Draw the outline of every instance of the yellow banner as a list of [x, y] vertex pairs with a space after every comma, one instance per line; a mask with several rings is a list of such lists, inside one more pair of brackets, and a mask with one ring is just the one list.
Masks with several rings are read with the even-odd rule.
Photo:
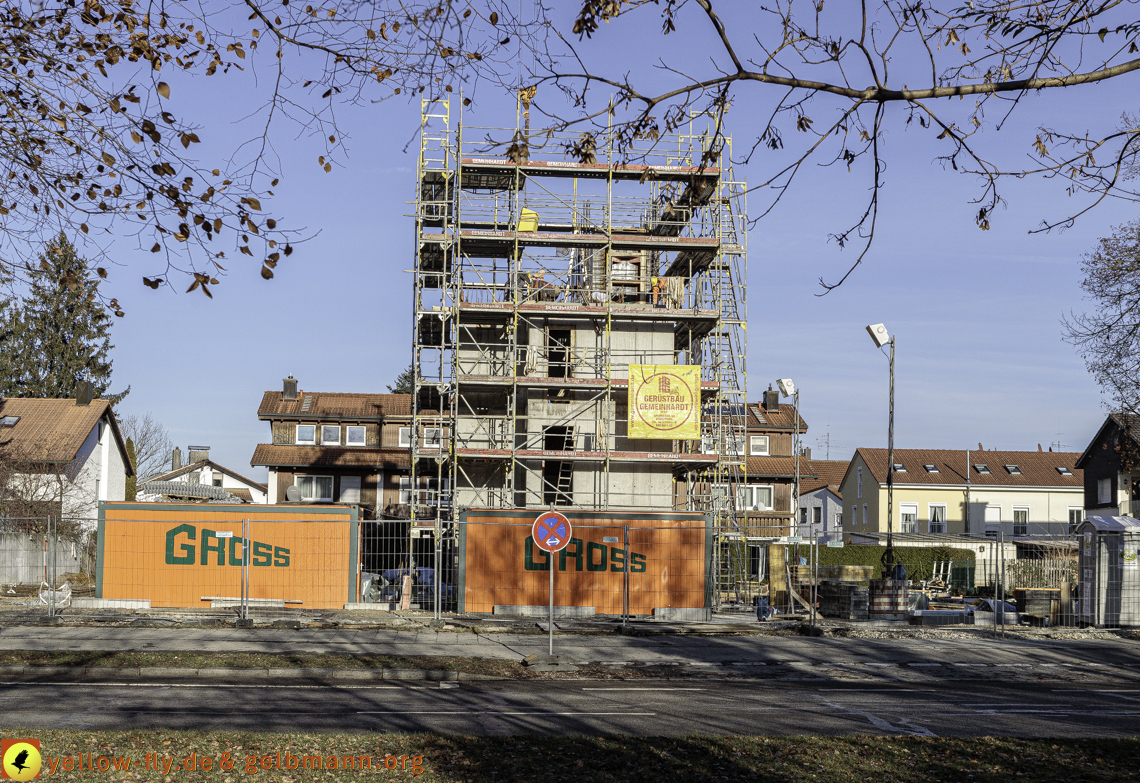
[[700, 439], [700, 367], [684, 365], [629, 365], [628, 407], [628, 434], [630, 438], [671, 439]]

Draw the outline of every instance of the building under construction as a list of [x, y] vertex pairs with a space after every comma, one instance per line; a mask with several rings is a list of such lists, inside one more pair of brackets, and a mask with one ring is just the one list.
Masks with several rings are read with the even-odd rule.
[[[685, 131], [632, 142], [616, 133], [529, 135], [521, 104], [515, 129], [467, 126], [446, 101], [424, 101], [415, 203], [413, 485], [430, 498], [413, 509], [413, 527], [433, 527], [437, 536], [465, 509], [565, 508], [595, 511], [702, 511], [721, 529], [734, 528], [737, 487], [744, 480], [746, 267], [745, 184], [731, 176], [729, 138], [714, 132], [707, 117], [694, 118]], [[631, 437], [629, 404], [631, 367], [698, 366], [699, 431], [683, 439]]]

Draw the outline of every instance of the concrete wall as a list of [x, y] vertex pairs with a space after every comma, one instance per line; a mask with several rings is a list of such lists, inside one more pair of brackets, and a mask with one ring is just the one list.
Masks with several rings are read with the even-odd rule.
[[[45, 558], [43, 533], [0, 532], [0, 585], [31, 584], [39, 585], [43, 579]], [[64, 539], [55, 545], [54, 552], [50, 540], [47, 555], [48, 578], [50, 582], [53, 556], [57, 577], [81, 570], [82, 546], [77, 542]]]

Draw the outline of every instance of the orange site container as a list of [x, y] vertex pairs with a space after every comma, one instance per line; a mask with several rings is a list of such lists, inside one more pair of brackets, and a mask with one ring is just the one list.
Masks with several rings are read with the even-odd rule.
[[[342, 609], [345, 603], [357, 600], [359, 522], [355, 508], [347, 506], [247, 505], [129, 503], [101, 503], [99, 511], [96, 597], [107, 599], [149, 599], [152, 607], [209, 607], [211, 600], [241, 598], [243, 560], [249, 560], [249, 598], [284, 601], [288, 607], [307, 609]], [[249, 553], [243, 551], [243, 520], [248, 520]]]
[[534, 545], [530, 529], [540, 510], [468, 510], [462, 517], [459, 534], [459, 612], [491, 613], [495, 606], [547, 606], [549, 598], [549, 563], [555, 563], [554, 605], [558, 606], [593, 607], [597, 615], [621, 615], [627, 566], [629, 571], [629, 614], [650, 616], [656, 608], [707, 608], [713, 539], [709, 520], [701, 513], [652, 513], [576, 512], [558, 508], [573, 524], [572, 537], [566, 548], [552, 557]]

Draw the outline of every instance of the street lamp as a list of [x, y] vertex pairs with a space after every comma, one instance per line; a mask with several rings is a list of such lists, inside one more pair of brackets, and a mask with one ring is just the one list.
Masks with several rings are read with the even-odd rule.
[[792, 397], [794, 405], [794, 435], [793, 446], [794, 468], [794, 481], [790, 507], [795, 521], [799, 513], [798, 505], [800, 484], [800, 469], [799, 465], [800, 447], [800, 439], [798, 426], [799, 418], [798, 410], [799, 400], [799, 392], [791, 378], [777, 379], [777, 387], [784, 397]]
[[888, 455], [887, 489], [888, 493], [887, 546], [883, 558], [884, 570], [883, 579], [894, 579], [895, 561], [893, 546], [893, 481], [894, 467], [893, 450], [894, 410], [894, 375], [895, 337], [890, 335], [883, 323], [867, 325], [866, 329], [879, 349], [885, 345], [890, 344], [889, 361], [890, 373], [889, 402]]

